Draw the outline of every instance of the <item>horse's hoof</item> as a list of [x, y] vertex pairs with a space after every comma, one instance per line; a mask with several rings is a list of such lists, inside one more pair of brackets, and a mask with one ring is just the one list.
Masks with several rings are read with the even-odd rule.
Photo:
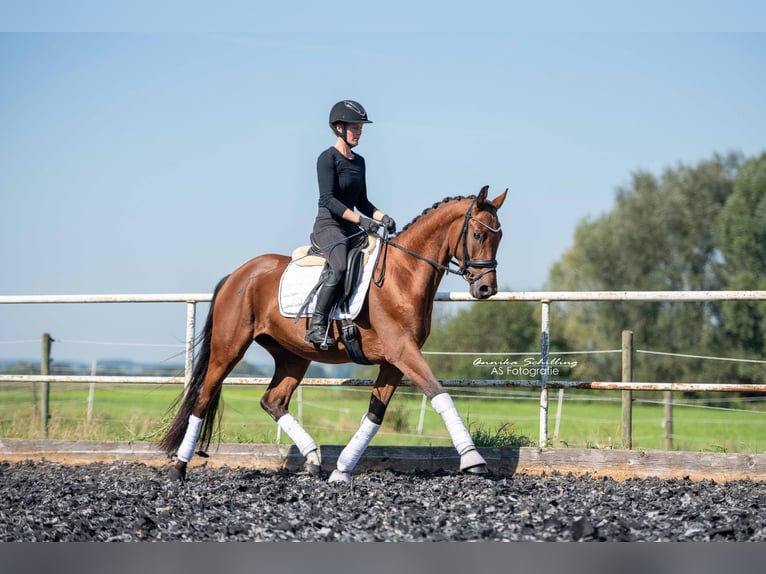
[[335, 469], [328, 480], [329, 483], [338, 482], [347, 484], [351, 483], [351, 477], [350, 473], [341, 471]]
[[480, 464], [475, 466], [467, 468], [462, 470], [467, 473], [479, 475], [488, 474], [488, 469], [486, 464]]
[[474, 474], [485, 474], [487, 471], [486, 462], [483, 457], [479, 454], [477, 450], [473, 449], [461, 455], [460, 466], [460, 471], [470, 472]]
[[315, 449], [308, 453], [307, 452], [304, 468], [310, 475], [315, 477], [319, 477], [321, 473], [321, 457], [319, 453], [318, 449]]
[[170, 468], [168, 475], [171, 481], [177, 481], [182, 483], [185, 482], [186, 476], [186, 468], [179, 469], [174, 466]]

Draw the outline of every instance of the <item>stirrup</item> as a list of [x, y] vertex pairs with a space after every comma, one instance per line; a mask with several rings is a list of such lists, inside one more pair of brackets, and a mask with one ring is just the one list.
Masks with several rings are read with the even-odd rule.
[[312, 325], [306, 333], [305, 340], [307, 342], [319, 345], [321, 350], [327, 350], [331, 347], [337, 346], [337, 341], [329, 334], [329, 330], [326, 325]]

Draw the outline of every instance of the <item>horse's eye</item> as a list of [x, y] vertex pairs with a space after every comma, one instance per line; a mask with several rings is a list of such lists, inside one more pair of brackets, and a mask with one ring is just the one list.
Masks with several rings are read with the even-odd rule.
[[476, 232], [473, 233], [473, 238], [478, 241], [480, 241], [482, 237], [481, 234], [482, 233]]

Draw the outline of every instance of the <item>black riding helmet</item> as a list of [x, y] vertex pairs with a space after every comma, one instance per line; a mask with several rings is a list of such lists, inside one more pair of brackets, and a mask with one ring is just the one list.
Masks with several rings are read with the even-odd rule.
[[335, 104], [330, 111], [329, 120], [329, 124], [334, 134], [339, 135], [334, 126], [339, 123], [343, 124], [342, 130], [340, 135], [349, 147], [353, 147], [346, 139], [346, 129], [345, 124], [350, 123], [374, 123], [368, 119], [366, 111], [362, 105], [355, 101], [351, 100], [343, 100]]

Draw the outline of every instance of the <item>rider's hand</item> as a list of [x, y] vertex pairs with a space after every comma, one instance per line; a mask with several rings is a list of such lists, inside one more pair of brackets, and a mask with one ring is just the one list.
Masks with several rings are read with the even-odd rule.
[[360, 216], [360, 220], [358, 224], [365, 232], [370, 233], [376, 234], [380, 228], [380, 223], [372, 219]]
[[396, 232], [396, 223], [393, 218], [388, 215], [383, 215], [382, 220], [381, 220], [388, 233], [392, 234]]

